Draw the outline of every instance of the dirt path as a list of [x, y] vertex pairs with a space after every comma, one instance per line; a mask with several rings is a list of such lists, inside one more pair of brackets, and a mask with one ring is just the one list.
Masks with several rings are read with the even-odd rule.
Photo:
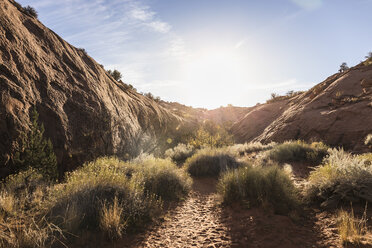
[[194, 179], [193, 188], [188, 198], [175, 208], [170, 211], [165, 217], [163, 222], [147, 231], [144, 237], [141, 237], [137, 240], [133, 242], [132, 247], [230, 247], [232, 244], [231, 238], [228, 231], [228, 227], [222, 222], [220, 217], [222, 213], [221, 207], [218, 206], [218, 197], [216, 194], [216, 180], [210, 179]]
[[306, 248], [319, 247], [337, 247], [339, 246], [324, 242], [324, 238], [316, 229], [314, 223], [310, 220], [300, 220], [295, 223], [288, 217], [273, 214], [258, 208], [246, 209], [239, 205], [230, 207], [224, 206], [222, 207], [218, 196], [216, 193], [216, 180], [210, 179], [194, 179], [193, 188], [188, 198], [183, 202], [168, 212], [162, 222], [151, 227], [144, 233], [138, 235], [128, 242], [113, 245], [120, 248], [129, 247], [249, 247], [260, 248], [279, 247], [293, 248], [302, 247]]

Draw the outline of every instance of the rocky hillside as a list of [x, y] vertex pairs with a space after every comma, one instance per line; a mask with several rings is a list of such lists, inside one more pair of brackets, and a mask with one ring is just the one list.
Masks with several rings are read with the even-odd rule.
[[254, 108], [240, 121], [234, 124], [232, 131], [237, 141], [241, 142], [252, 141], [260, 141], [264, 142], [275, 141], [279, 142], [291, 139], [302, 139], [308, 141], [323, 141], [334, 146], [342, 146], [346, 149], [357, 151], [368, 151], [368, 149], [363, 143], [364, 139], [368, 133], [372, 133], [372, 63], [362, 63], [344, 72], [335, 74], [306, 92], [288, 99], [283, 100], [261, 105]]
[[82, 49], [78, 49], [68, 43], [33, 17], [24, 12], [23, 8], [12, 0], [0, 0], [0, 91], [1, 95], [0, 108], [0, 164], [2, 171], [9, 166], [10, 155], [20, 131], [28, 129], [30, 120], [30, 111], [35, 106], [40, 115], [40, 120], [45, 126], [45, 135], [52, 140], [61, 170], [71, 169], [85, 161], [101, 155], [116, 154], [123, 157], [135, 154], [143, 150], [150, 150], [155, 147], [157, 138], [170, 135], [180, 123], [181, 118], [156, 103], [152, 100], [130, 89], [124, 84], [118, 82], [108, 75], [104, 69]]

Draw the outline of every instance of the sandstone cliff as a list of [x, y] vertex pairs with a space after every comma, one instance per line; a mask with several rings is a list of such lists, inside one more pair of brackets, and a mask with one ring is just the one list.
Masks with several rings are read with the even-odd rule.
[[254, 141], [260, 141], [264, 142], [275, 141], [281, 142], [285, 140], [296, 139], [302, 139], [308, 141], [323, 141], [328, 144], [334, 146], [343, 146], [345, 149], [357, 151], [368, 151], [368, 147], [363, 144], [364, 139], [368, 133], [372, 133], [372, 64], [367, 65], [362, 63], [350, 69], [343, 73], [337, 73], [311, 89], [290, 99], [266, 104], [256, 107], [241, 120], [232, 127], [232, 131], [235, 137], [239, 142]]
[[0, 108], [0, 165], [9, 164], [9, 155], [20, 130], [27, 130], [30, 119], [30, 110], [35, 106], [40, 115], [40, 121], [45, 124], [45, 135], [52, 140], [61, 170], [71, 169], [85, 161], [101, 155], [115, 154], [122, 156], [134, 155], [141, 151], [152, 150], [156, 145], [157, 138], [169, 136], [180, 123], [181, 118], [162, 107], [152, 100], [132, 90], [111, 78], [101, 66], [81, 49], [76, 48], [65, 41], [33, 17], [26, 14], [20, 6], [12, 0], [0, 0], [0, 91], [1, 95]]

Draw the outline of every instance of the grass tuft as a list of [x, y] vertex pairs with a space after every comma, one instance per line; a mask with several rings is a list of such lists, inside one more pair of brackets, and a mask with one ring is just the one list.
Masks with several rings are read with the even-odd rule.
[[274, 147], [274, 148], [268, 151], [265, 158], [281, 163], [288, 162], [307, 162], [315, 165], [320, 164], [323, 159], [327, 154], [328, 147], [320, 142], [315, 142], [311, 144], [308, 144], [302, 141], [288, 141]]
[[350, 212], [343, 210], [338, 211], [337, 216], [337, 229], [340, 236], [341, 242], [344, 244], [350, 243], [353, 244], [358, 244], [362, 241], [363, 237], [367, 231], [368, 230], [367, 225], [367, 220], [366, 207], [363, 216], [359, 219], [354, 216], [354, 211], [352, 207], [351, 212]]
[[200, 177], [204, 177], [208, 176], [217, 177], [223, 172], [233, 169], [237, 168], [242, 164], [237, 161], [235, 157], [228, 148], [205, 148], [198, 151], [191, 157], [186, 160], [185, 165], [185, 169], [193, 176]]
[[113, 202], [112, 204], [108, 204], [104, 202], [101, 209], [100, 220], [100, 229], [107, 234], [107, 235], [110, 239], [114, 239], [121, 238], [122, 236], [123, 230], [124, 230], [126, 226], [126, 222], [122, 219], [124, 209], [123, 208], [119, 202], [117, 197], [115, 197]]
[[218, 188], [219, 193], [223, 196], [224, 202], [229, 204], [237, 201], [242, 202], [251, 207], [257, 206], [259, 207], [272, 208], [276, 214], [287, 214], [297, 209], [299, 205], [298, 193], [289, 175], [277, 166], [267, 166], [263, 167], [259, 166], [247, 166], [225, 173], [219, 181]]

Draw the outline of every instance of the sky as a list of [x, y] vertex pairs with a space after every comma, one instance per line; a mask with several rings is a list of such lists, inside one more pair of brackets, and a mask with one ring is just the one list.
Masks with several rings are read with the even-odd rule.
[[18, 0], [19, 4], [33, 6], [38, 12], [40, 21], [74, 46], [84, 48], [98, 63], [103, 64], [106, 69], [116, 69], [123, 73], [123, 82], [132, 84], [140, 92], [150, 92], [166, 101], [175, 101], [192, 107], [216, 108], [230, 104], [237, 106], [251, 106], [257, 103], [263, 103], [270, 98], [271, 93], [284, 94], [291, 90], [306, 90], [337, 72], [341, 63], [345, 62], [350, 66], [358, 64], [372, 49], [372, 32], [370, 17], [372, 10], [372, 0]]

